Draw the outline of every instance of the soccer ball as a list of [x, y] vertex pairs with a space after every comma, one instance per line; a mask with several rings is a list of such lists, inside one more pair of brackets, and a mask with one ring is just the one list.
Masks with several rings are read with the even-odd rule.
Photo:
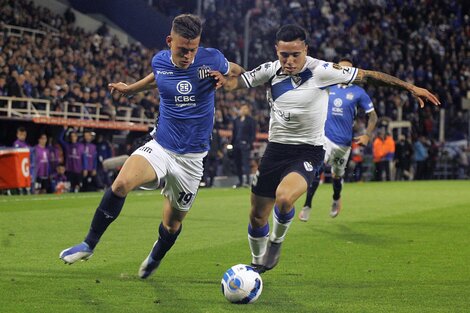
[[222, 292], [227, 300], [233, 303], [240, 304], [246, 304], [255, 302], [261, 294], [263, 286], [262, 280], [259, 274], [250, 266], [242, 264], [238, 264], [233, 266], [225, 272], [221, 282]]

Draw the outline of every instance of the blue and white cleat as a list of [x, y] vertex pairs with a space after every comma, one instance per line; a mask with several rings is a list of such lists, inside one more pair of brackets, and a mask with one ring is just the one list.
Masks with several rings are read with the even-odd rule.
[[87, 243], [83, 242], [82, 243], [66, 249], [61, 252], [59, 256], [59, 258], [63, 260], [66, 264], [72, 264], [80, 260], [85, 261], [89, 259], [93, 254], [93, 250], [89, 247]]
[[151, 275], [159, 266], [161, 261], [162, 260], [158, 261], [155, 260], [149, 255], [142, 263], [140, 267], [138, 272], [138, 276], [143, 279], [145, 279]]

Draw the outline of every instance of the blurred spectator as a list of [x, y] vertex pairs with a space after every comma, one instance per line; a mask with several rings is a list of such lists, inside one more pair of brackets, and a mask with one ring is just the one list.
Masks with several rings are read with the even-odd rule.
[[27, 134], [27, 130], [23, 127], [21, 126], [17, 128], [16, 137], [17, 139], [14, 141], [13, 146], [15, 148], [28, 148], [30, 151], [30, 157], [29, 168], [28, 172], [30, 173], [31, 179], [31, 188], [21, 188], [17, 191], [21, 194], [28, 194], [34, 191], [35, 173], [34, 162], [33, 158], [34, 156], [32, 151], [32, 147], [26, 142]]
[[40, 134], [37, 145], [35, 145], [33, 150], [34, 155], [33, 160], [34, 160], [35, 176], [35, 188], [36, 192], [42, 194], [51, 192], [50, 174], [49, 151], [46, 146], [48, 138], [46, 134]]
[[65, 174], [65, 168], [64, 164], [61, 163], [56, 167], [55, 172], [51, 177], [51, 188], [54, 193], [59, 194], [70, 191], [70, 185], [71, 185], [67, 178]]
[[428, 157], [428, 151], [426, 145], [426, 139], [424, 136], [420, 136], [416, 141], [414, 145], [414, 159], [416, 163], [416, 167], [415, 178], [417, 180], [422, 180], [426, 178], [426, 164]]
[[439, 155], [439, 150], [440, 148], [438, 143], [433, 139], [427, 139], [426, 144], [427, 144], [428, 154], [428, 158], [426, 162], [426, 170], [425, 179], [433, 179], [434, 177], [434, 173]]
[[469, 160], [469, 155], [467, 155], [466, 150], [464, 147], [460, 147], [457, 157], [457, 179], [466, 179], [468, 178]]
[[214, 181], [214, 177], [215, 177], [221, 161], [224, 155], [222, 150], [223, 148], [223, 142], [218, 129], [214, 127], [212, 131], [212, 135], [210, 149], [207, 155], [204, 159], [204, 170], [203, 177], [201, 182], [201, 186], [209, 188], [213, 186]]
[[8, 96], [9, 93], [8, 92], [6, 80], [6, 78], [5, 74], [0, 74], [0, 96]]
[[397, 142], [395, 154], [394, 159], [395, 159], [396, 175], [395, 180], [401, 180], [403, 179], [408, 180], [412, 180], [411, 167], [411, 162], [413, 154], [413, 147], [409, 140], [408, 141], [404, 135], [400, 135]]
[[386, 156], [385, 154], [385, 159], [387, 163], [388, 173], [386, 170], [386, 178], [388, 182], [391, 178], [390, 173], [392, 172], [394, 156], [395, 152], [395, 142], [391, 134], [387, 133], [385, 138], [384, 147], [385, 145], [385, 150]]
[[97, 176], [97, 168], [98, 158], [96, 144], [92, 143], [93, 139], [93, 133], [89, 130], [85, 130], [83, 134], [83, 172], [82, 191], [95, 191], [98, 189], [102, 189], [103, 185], [101, 181], [99, 176]]
[[[256, 123], [250, 115], [250, 108], [248, 104], [244, 104], [240, 107], [239, 116], [234, 122], [233, 125], [232, 141], [235, 164], [239, 182], [233, 187], [250, 186], [250, 176], [251, 172], [250, 167], [250, 155], [253, 148], [253, 144], [256, 138]], [[245, 182], [244, 184], [243, 177], [245, 175]]]
[[378, 128], [378, 134], [376, 138], [373, 143], [373, 161], [375, 165], [375, 177], [374, 175], [376, 181], [383, 181], [385, 174], [385, 178], [388, 182], [390, 179], [390, 175], [389, 162], [387, 159], [387, 152], [388, 154], [386, 139], [386, 134], [384, 128]]
[[68, 134], [69, 142], [65, 141], [64, 138], [66, 135], [66, 131], [67, 127], [64, 127], [63, 131], [59, 136], [59, 141], [62, 145], [65, 157], [65, 163], [66, 174], [67, 178], [71, 185], [71, 191], [77, 192], [80, 190], [83, 177], [82, 175], [83, 167], [83, 163], [84, 149], [83, 144], [78, 142], [78, 134], [73, 130]]
[[27, 133], [26, 129], [23, 127], [18, 127], [17, 129], [16, 136], [17, 138], [13, 144], [13, 147], [18, 148], [30, 148], [30, 146], [26, 143]]
[[47, 148], [49, 152], [49, 158], [50, 172], [51, 176], [55, 171], [58, 165], [64, 162], [64, 157], [62, 149], [62, 147], [58, 144], [56, 139], [52, 136], [47, 139], [49, 140], [48, 141]]
[[96, 141], [96, 149], [98, 158], [97, 167], [97, 175], [99, 180], [103, 183], [104, 187], [111, 187], [111, 179], [108, 174], [108, 172], [104, 169], [103, 165], [103, 161], [107, 159], [112, 157], [112, 149], [111, 145], [108, 140], [105, 139], [104, 135], [98, 134]]

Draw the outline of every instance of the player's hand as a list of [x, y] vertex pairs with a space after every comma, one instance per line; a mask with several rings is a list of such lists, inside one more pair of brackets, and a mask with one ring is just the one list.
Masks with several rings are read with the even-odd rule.
[[414, 86], [410, 91], [414, 97], [418, 100], [420, 107], [423, 108], [424, 106], [424, 101], [429, 101], [435, 105], [438, 106], [441, 104], [438, 98], [426, 89]]
[[366, 134], [360, 136], [354, 137], [355, 142], [360, 145], [365, 146], [367, 145], [370, 139], [370, 137]]
[[227, 81], [225, 77], [220, 72], [216, 71], [212, 71], [209, 73], [211, 77], [212, 76], [216, 83], [215, 84], [215, 88], [216, 90], [222, 87], [226, 82]]
[[129, 90], [129, 86], [126, 84], [122, 82], [118, 82], [120, 83], [109, 83], [108, 86], [109, 90], [110, 88], [110, 93], [113, 94], [114, 92], [118, 92], [122, 95], [127, 96], [132, 94], [133, 93]]

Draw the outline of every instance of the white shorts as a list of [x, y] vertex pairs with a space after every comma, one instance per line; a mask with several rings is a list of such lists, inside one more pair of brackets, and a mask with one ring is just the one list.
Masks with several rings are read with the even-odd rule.
[[154, 169], [157, 176], [157, 180], [147, 185], [140, 187], [146, 189], [157, 189], [161, 180], [165, 179], [165, 185], [161, 192], [164, 195], [170, 200], [172, 207], [182, 211], [189, 211], [196, 196], [203, 173], [203, 159], [207, 152], [199, 153], [177, 154], [165, 149], [154, 140], [151, 140], [133, 152], [132, 155], [139, 155], [144, 157], [151, 165]]
[[325, 152], [325, 163], [330, 164], [332, 172], [335, 176], [340, 177], [344, 176], [347, 163], [350, 153], [352, 147], [338, 145], [333, 142], [326, 137], [325, 138], [325, 142], [324, 146]]

